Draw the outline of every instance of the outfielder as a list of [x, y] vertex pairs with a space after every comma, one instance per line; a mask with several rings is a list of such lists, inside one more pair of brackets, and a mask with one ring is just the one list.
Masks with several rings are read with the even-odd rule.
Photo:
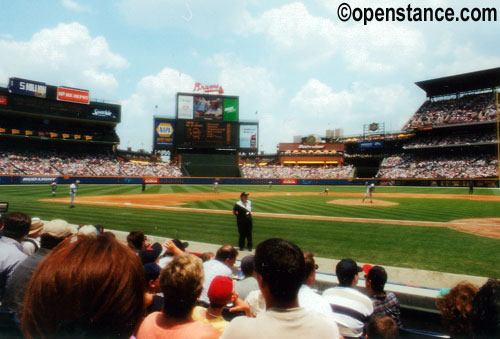
[[52, 196], [56, 196], [57, 185], [56, 181], [55, 181], [51, 183], [51, 188]]
[[368, 198], [370, 199], [370, 203], [373, 203], [372, 196], [373, 193], [375, 189], [375, 184], [372, 183], [370, 186], [368, 186], [365, 194], [362, 200], [362, 203], [364, 203], [365, 199]]

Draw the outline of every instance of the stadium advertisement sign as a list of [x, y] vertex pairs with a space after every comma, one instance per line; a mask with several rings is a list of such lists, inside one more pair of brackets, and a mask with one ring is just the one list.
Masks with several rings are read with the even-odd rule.
[[7, 96], [3, 95], [0, 95], [0, 105], [7, 105]]
[[90, 102], [90, 97], [89, 92], [88, 90], [84, 90], [65, 87], [58, 87], [57, 90], [57, 100], [83, 104], [89, 104]]
[[238, 98], [226, 98], [224, 99], [223, 112], [223, 120], [226, 121], [238, 121], [239, 111], [239, 107]]
[[239, 145], [240, 149], [257, 149], [258, 141], [258, 125], [256, 124], [241, 124], [240, 126], [239, 141]]
[[57, 181], [57, 177], [41, 177], [35, 176], [31, 177], [21, 177], [21, 183], [51, 183], [55, 181]]
[[383, 141], [374, 141], [370, 142], [363, 142], [359, 143], [359, 148], [362, 149], [370, 149], [383, 148]]
[[12, 93], [17, 94], [37, 97], [42, 98], [46, 98], [47, 88], [46, 83], [29, 80], [18, 78], [9, 78], [8, 92]]
[[154, 124], [154, 138], [153, 143], [155, 149], [161, 149], [170, 148], [174, 146], [175, 129], [175, 121], [170, 119], [155, 119]]
[[289, 184], [287, 185], [292, 184], [294, 185], [297, 184], [297, 179], [282, 179], [282, 184], [286, 184], [284, 185]]
[[144, 179], [143, 177], [143, 182], [147, 184], [159, 184], [160, 182], [160, 181], [158, 177], [145, 177]]
[[193, 119], [193, 96], [182, 95], [178, 95], [178, 100], [177, 104], [178, 110], [178, 119]]

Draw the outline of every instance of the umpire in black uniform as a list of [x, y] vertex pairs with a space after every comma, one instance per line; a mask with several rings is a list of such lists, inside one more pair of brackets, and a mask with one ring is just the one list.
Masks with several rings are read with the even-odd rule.
[[250, 252], [252, 249], [252, 225], [251, 206], [251, 202], [248, 198], [249, 193], [243, 192], [240, 196], [240, 200], [234, 205], [233, 210], [233, 214], [236, 216], [239, 235], [239, 249], [240, 251], [244, 249], [245, 241], [245, 237], [247, 240], [247, 247]]

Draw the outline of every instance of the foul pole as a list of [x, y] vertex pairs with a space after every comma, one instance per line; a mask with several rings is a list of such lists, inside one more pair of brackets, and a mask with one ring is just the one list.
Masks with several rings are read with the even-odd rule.
[[498, 165], [497, 163], [498, 179], [498, 185], [500, 188], [500, 131], [499, 126], [500, 128], [499, 108], [499, 97], [498, 90], [495, 90], [496, 103], [497, 125], [497, 157]]

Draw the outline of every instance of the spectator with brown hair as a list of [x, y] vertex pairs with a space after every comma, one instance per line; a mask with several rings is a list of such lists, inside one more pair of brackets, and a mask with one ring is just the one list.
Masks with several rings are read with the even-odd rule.
[[19, 212], [13, 212], [6, 215], [2, 229], [3, 235], [0, 239], [0, 301], [2, 301], [8, 281], [12, 275], [16, 267], [28, 257], [23, 251], [22, 241], [29, 232], [31, 224], [31, 218], [26, 214]]
[[448, 332], [452, 338], [470, 338], [472, 335], [472, 331], [470, 315], [473, 300], [478, 290], [477, 286], [465, 282], [461, 282], [450, 290], [449, 293], [436, 300], [436, 306], [441, 312], [443, 324], [447, 328]]
[[299, 291], [298, 296], [300, 306], [311, 312], [315, 312], [319, 314], [329, 321], [335, 324], [335, 319], [333, 319], [333, 313], [329, 304], [324, 298], [313, 290], [313, 286], [315, 282], [316, 272], [318, 267], [314, 259], [314, 254], [309, 251], [304, 251], [305, 268], [304, 281]]
[[190, 254], [185, 255], [177, 256], [163, 269], [160, 275], [160, 284], [164, 297], [164, 303], [163, 312], [154, 312], [145, 318], [139, 328], [136, 339], [149, 338], [219, 338], [220, 332], [210, 325], [193, 320], [192, 313], [194, 307], [203, 287], [203, 268], [201, 260]]
[[472, 303], [472, 308], [470, 314], [473, 334], [475, 339], [498, 338], [500, 335], [500, 280], [491, 278], [479, 289]]
[[395, 339], [399, 338], [399, 334], [398, 327], [395, 321], [390, 317], [386, 315], [382, 314], [377, 314], [372, 316], [366, 326], [366, 339]]
[[146, 237], [143, 231], [141, 230], [132, 230], [127, 236], [127, 245], [133, 250], [137, 252], [137, 251], [141, 250], [146, 247]]
[[143, 268], [140, 261], [135, 254], [116, 240], [109, 236], [87, 237], [80, 237], [64, 242], [52, 250], [36, 269], [28, 286], [21, 323], [23, 333], [27, 338], [40, 337], [128, 337], [133, 334], [143, 314], [145, 285]]
[[215, 259], [203, 263], [204, 277], [203, 290], [200, 297], [200, 304], [203, 306], [208, 307], [209, 303], [209, 300], [207, 292], [213, 279], [217, 276], [224, 276], [232, 278], [232, 269], [236, 261], [238, 253], [237, 249], [230, 245], [224, 245], [218, 249], [216, 253]]

